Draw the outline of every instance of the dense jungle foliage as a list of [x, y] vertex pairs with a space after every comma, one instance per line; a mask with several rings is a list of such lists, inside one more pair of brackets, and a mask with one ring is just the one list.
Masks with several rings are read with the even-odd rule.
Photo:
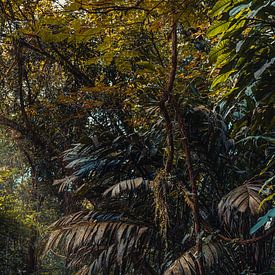
[[250, 274], [275, 274], [274, 249], [275, 218], [274, 187], [274, 159], [275, 15], [275, 2], [271, 0], [220, 0], [216, 1], [166, 0], [0, 0], [0, 245], [0, 274], [158, 274], [215, 275]]

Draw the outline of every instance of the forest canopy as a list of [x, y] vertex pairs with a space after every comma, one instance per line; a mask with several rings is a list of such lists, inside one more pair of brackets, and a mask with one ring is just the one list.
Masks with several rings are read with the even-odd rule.
[[275, 2], [270, 0], [221, 0], [215, 1], [161, 0], [0, 0], [0, 257], [0, 274], [185, 274], [189, 275], [226, 274], [271, 274], [275, 272], [273, 235], [275, 231], [274, 177], [274, 94], [275, 50], [274, 46]]

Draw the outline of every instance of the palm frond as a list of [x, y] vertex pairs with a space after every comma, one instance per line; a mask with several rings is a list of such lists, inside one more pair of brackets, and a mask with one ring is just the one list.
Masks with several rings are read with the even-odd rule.
[[55, 180], [54, 181], [53, 185], [57, 185], [59, 186], [59, 190], [57, 191], [61, 192], [65, 191], [65, 189], [71, 186], [77, 179], [78, 178], [74, 175], [70, 175], [72, 176], [68, 176], [61, 179]]
[[[106, 274], [109, 274], [109, 272], [113, 256], [114, 256], [115, 250], [114, 252], [115, 245], [111, 245], [106, 249], [103, 250], [99, 255], [90, 265], [88, 264], [83, 266], [76, 274], [77, 275], [95, 274], [99, 274], [101, 271], [105, 271]], [[80, 257], [79, 262], [83, 261], [83, 253]], [[86, 250], [85, 253], [92, 253], [92, 251], [90, 250]], [[76, 262], [75, 261], [72, 265], [77, 266]]]
[[154, 234], [153, 229], [143, 224], [126, 220], [121, 215], [113, 214], [108, 214], [96, 212], [80, 212], [63, 218], [56, 222], [52, 226], [53, 230], [50, 235], [45, 248], [45, 254], [50, 250], [55, 250], [58, 246], [62, 246], [63, 250], [66, 254], [68, 259], [72, 259], [69, 265], [74, 266], [88, 262], [86, 266], [81, 269], [80, 274], [97, 274], [101, 269], [107, 270], [114, 266], [121, 266], [126, 263], [131, 262], [128, 256], [137, 251], [142, 254], [142, 252], [151, 242]]
[[[63, 160], [67, 163], [66, 168], [72, 170], [72, 176], [55, 182], [61, 184], [60, 190], [63, 190], [79, 180], [86, 179], [90, 179], [90, 186], [100, 185], [109, 188], [110, 186], [110, 182], [120, 182], [123, 178], [148, 177], [152, 175], [143, 171], [151, 170], [151, 167], [161, 167], [162, 163], [162, 159], [160, 153], [162, 147], [160, 144], [162, 140], [157, 132], [149, 132], [145, 134], [133, 132], [134, 133], [125, 133], [115, 132], [110, 134], [110, 129], [108, 129], [109, 132], [104, 132], [104, 136], [108, 135], [108, 139], [104, 140], [99, 143], [90, 142], [86, 144], [76, 144], [71, 148], [67, 150], [63, 153]], [[108, 179], [108, 183], [103, 183]], [[116, 172], [120, 170], [120, 174]], [[129, 182], [125, 185], [129, 186]]]
[[260, 208], [260, 204], [262, 200], [261, 196], [259, 192], [261, 188], [261, 184], [250, 183], [246, 183], [236, 188], [223, 197], [218, 206], [220, 219], [227, 224], [231, 223], [230, 222], [230, 218], [233, 212], [242, 213], [250, 212], [254, 216], [258, 215], [262, 210]]
[[137, 189], [143, 186], [146, 189], [150, 188], [149, 187], [150, 182], [149, 180], [145, 180], [141, 177], [138, 177], [138, 178], [126, 180], [120, 182], [112, 186], [106, 190], [103, 194], [105, 196], [111, 195], [111, 197], [115, 197], [119, 196], [122, 192], [127, 191], [132, 191]]
[[264, 211], [264, 208], [260, 208], [262, 198], [259, 192], [262, 185], [258, 183], [246, 183], [236, 188], [223, 197], [218, 206], [218, 212], [221, 223], [225, 228], [229, 232], [236, 237], [243, 236], [249, 237], [249, 231], [251, 227], [255, 222], [260, 214]]
[[[222, 274], [220, 273], [213, 273], [215, 270], [215, 268], [218, 268], [219, 272], [224, 272], [224, 274], [234, 274], [235, 270], [236, 270], [233, 259], [229, 255], [227, 249], [219, 242], [210, 242], [203, 244], [202, 250], [202, 255], [204, 263], [206, 274]], [[199, 267], [198, 255], [196, 255], [196, 247], [193, 247], [173, 262], [173, 263], [169, 268], [165, 270], [164, 275], [182, 274], [189, 275], [193, 275], [198, 274], [198, 265]]]

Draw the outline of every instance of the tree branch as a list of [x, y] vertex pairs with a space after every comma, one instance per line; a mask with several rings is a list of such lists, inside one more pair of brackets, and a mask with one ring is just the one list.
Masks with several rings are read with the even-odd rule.
[[25, 108], [24, 96], [23, 85], [23, 73], [24, 75], [23, 66], [23, 65], [22, 46], [19, 38], [18, 40], [14, 42], [15, 46], [16, 56], [18, 68], [18, 87], [19, 103], [20, 109], [22, 116], [23, 120], [28, 128], [32, 128], [31, 127]]
[[174, 17], [173, 19], [172, 30], [171, 34], [172, 44], [172, 51], [171, 62], [172, 60], [171, 68], [169, 74], [169, 78], [167, 88], [163, 90], [162, 98], [160, 102], [160, 109], [164, 118], [166, 126], [167, 137], [168, 149], [168, 155], [165, 166], [165, 172], [170, 173], [172, 169], [174, 156], [174, 148], [173, 127], [172, 122], [167, 109], [166, 104], [170, 103], [173, 96], [173, 90], [176, 73], [177, 65], [177, 24], [174, 20]]
[[[237, 243], [241, 245], [247, 245], [252, 244], [257, 242], [262, 241], [271, 236], [275, 233], [275, 227], [274, 227], [268, 231], [264, 234], [260, 236], [249, 239], [235, 238], [231, 238], [219, 233], [215, 235], [217, 235], [217, 237], [224, 241], [235, 243]], [[210, 227], [210, 225], [205, 222], [204, 221], [204, 226], [205, 230], [211, 234], [215, 234], [214, 230]]]
[[176, 108], [177, 118], [183, 142], [183, 146], [186, 158], [186, 162], [189, 176], [189, 180], [191, 185], [192, 193], [193, 208], [192, 209], [194, 220], [195, 229], [196, 237], [196, 246], [199, 259], [198, 258], [199, 266], [199, 273], [200, 275], [204, 275], [206, 273], [204, 272], [203, 259], [201, 254], [202, 252], [202, 241], [200, 236], [199, 238], [201, 231], [201, 224], [199, 210], [198, 195], [197, 184], [194, 175], [194, 173], [192, 161], [190, 150], [190, 143], [188, 137], [188, 135], [185, 122], [183, 116], [180, 114], [179, 109], [179, 105], [178, 107], [176, 103]]

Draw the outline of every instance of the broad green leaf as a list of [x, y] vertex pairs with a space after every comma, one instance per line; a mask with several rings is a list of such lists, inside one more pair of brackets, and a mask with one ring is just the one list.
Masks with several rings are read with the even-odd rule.
[[225, 9], [231, 5], [232, 1], [228, 0], [221, 0], [217, 2], [212, 9], [211, 14], [213, 17], [217, 16], [222, 13]]
[[209, 38], [210, 38], [223, 33], [227, 30], [230, 25], [230, 22], [226, 21], [217, 21], [217, 22], [210, 26], [210, 27], [207, 34]]
[[237, 70], [234, 69], [230, 70], [230, 71], [220, 75], [217, 76], [219, 77], [216, 77], [211, 86], [211, 90], [212, 89], [218, 85], [224, 82], [226, 82], [226, 81], [230, 76], [231, 75]]
[[244, 28], [247, 23], [247, 21], [246, 21], [244, 16], [242, 16], [242, 13], [238, 13], [240, 14], [236, 15], [234, 20], [232, 20], [228, 26], [228, 29], [226, 30], [226, 34], [230, 34], [228, 35], [232, 37], [231, 34], [231, 32], [236, 32], [234, 31]]
[[219, 56], [220, 55], [224, 53], [224, 51], [228, 50], [227, 49], [227, 46], [230, 41], [229, 39], [225, 39], [227, 40], [222, 40], [211, 50], [210, 54], [210, 58], [211, 62], [215, 62]]
[[226, 53], [219, 55], [217, 59], [215, 64], [215, 68], [220, 68], [224, 65], [229, 61], [230, 61], [230, 58], [229, 58], [231, 54], [231, 52], [226, 52]]

